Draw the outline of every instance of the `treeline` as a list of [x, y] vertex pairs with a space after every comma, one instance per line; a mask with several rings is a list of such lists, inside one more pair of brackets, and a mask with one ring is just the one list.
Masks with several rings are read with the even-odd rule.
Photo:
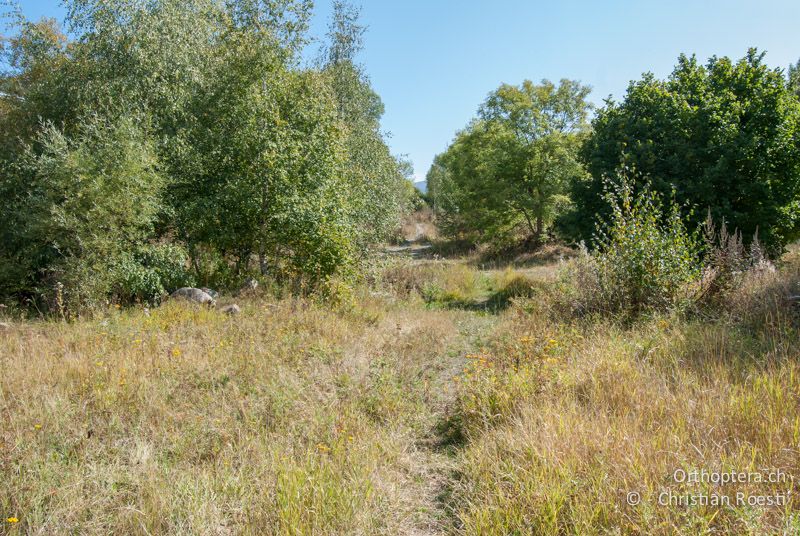
[[476, 117], [435, 160], [427, 176], [429, 193], [444, 231], [452, 236], [501, 247], [523, 240], [539, 244], [550, 238], [601, 245], [595, 234], [599, 222], [610, 222], [612, 207], [605, 194], [631, 185], [634, 194], [649, 189], [678, 203], [690, 229], [698, 229], [707, 218], [741, 232], [749, 241], [756, 237], [773, 254], [800, 235], [800, 65], [789, 67], [788, 76], [765, 65], [764, 54], [751, 49], [741, 61], [713, 57], [704, 66], [693, 57], [681, 56], [672, 74], [665, 81], [648, 74], [630, 84], [621, 103], [608, 98], [589, 124], [589, 87], [564, 79], [558, 85], [545, 81], [538, 85], [526, 80], [521, 86], [503, 85], [487, 97]]
[[64, 31], [55, 20], [27, 21], [16, 11], [14, 36], [3, 41], [4, 71], [0, 88], [0, 299], [76, 311], [112, 300], [119, 303], [156, 301], [163, 293], [182, 285], [234, 286], [255, 273], [283, 282], [298, 291], [324, 287], [336, 275], [352, 272], [365, 251], [395, 229], [413, 190], [404, 176], [405, 164], [391, 155], [379, 128], [384, 106], [355, 59], [363, 32], [356, 9], [337, 1], [327, 41], [314, 68], [302, 65], [301, 52], [308, 43], [309, 0], [68, 0]]

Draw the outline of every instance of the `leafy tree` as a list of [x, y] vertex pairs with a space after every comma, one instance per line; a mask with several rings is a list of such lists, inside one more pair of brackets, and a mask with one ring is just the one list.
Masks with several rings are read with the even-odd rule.
[[780, 70], [767, 68], [762, 55], [752, 49], [738, 63], [726, 58], [711, 58], [704, 67], [693, 57], [681, 56], [671, 76], [663, 82], [650, 74], [631, 84], [623, 101], [619, 104], [609, 100], [593, 121], [593, 130], [582, 152], [592, 177], [574, 184], [578, 237], [589, 238], [594, 224], [590, 215], [607, 215], [601, 196], [604, 177], [612, 177], [620, 164], [632, 167], [659, 192], [666, 194], [674, 189], [678, 204], [694, 206], [693, 226], [699, 225], [708, 208], [715, 221], [724, 221], [750, 237], [757, 233], [773, 251], [797, 236], [800, 229], [800, 142], [800, 102], [789, 90]]
[[796, 96], [800, 97], [800, 60], [795, 64], [789, 66], [787, 74], [787, 82], [790, 89]]
[[189, 147], [181, 174], [186, 179], [175, 186], [173, 194], [182, 204], [176, 209], [179, 229], [190, 244], [205, 244], [236, 259], [239, 269], [243, 269], [252, 254], [258, 255], [262, 274], [290, 271], [293, 275], [304, 274], [314, 279], [325, 278], [349, 262], [351, 255], [352, 230], [347, 211], [346, 185], [341, 177], [344, 151], [333, 97], [322, 76], [312, 72], [289, 72], [270, 62], [269, 55], [261, 56], [246, 37], [231, 44], [224, 75], [195, 105], [205, 113], [185, 135]]
[[[205, 277], [215, 265], [239, 277], [257, 256], [261, 272], [315, 285], [352, 266], [358, 252], [386, 235], [396, 223], [408, 197], [398, 160], [391, 156], [379, 127], [383, 107], [354, 58], [359, 48], [360, 31], [351, 8], [339, 4], [327, 63], [314, 69], [299, 68], [300, 52], [307, 42], [310, 0], [68, 0], [66, 25], [74, 39], [68, 42], [53, 20], [31, 23], [16, 15], [18, 34], [3, 43], [2, 55], [9, 68], [0, 78], [0, 170], [2, 174], [0, 217], [16, 225], [3, 231], [2, 258], [26, 261], [9, 265], [0, 278], [0, 294], [40, 295], [49, 282], [71, 279], [73, 288], [92, 271], [97, 284], [89, 294], [147, 301], [187, 275], [179, 268], [185, 245], [197, 276]], [[132, 198], [157, 207], [141, 227], [115, 220], [108, 207], [120, 197], [103, 189], [110, 183]], [[76, 197], [86, 200], [105, 194], [94, 209], [55, 201], [57, 188], [74, 189]], [[57, 221], [83, 222], [86, 227], [49, 228], [54, 205], [64, 211]], [[91, 227], [137, 231], [136, 237], [100, 231], [94, 241], [83, 235]], [[120, 160], [112, 161], [102, 136], [121, 144]], [[68, 182], [69, 173], [93, 178], [77, 186]], [[47, 241], [51, 232], [59, 247]]]
[[580, 140], [587, 126], [589, 88], [574, 81], [562, 80], [558, 86], [545, 80], [538, 86], [527, 80], [519, 86], [503, 85], [490, 95], [480, 109], [478, 118], [459, 134], [446, 153], [437, 158], [429, 174], [430, 187], [437, 210], [453, 231], [470, 233], [483, 241], [514, 236], [520, 227], [539, 244], [543, 241], [545, 231], [568, 200], [565, 195], [569, 182], [583, 173], [577, 157]]
[[95, 116], [76, 127], [76, 135], [68, 138], [54, 125], [45, 125], [37, 140], [38, 151], [30, 145], [12, 172], [1, 177], [0, 188], [4, 202], [1, 208], [5, 224], [0, 242], [0, 294], [22, 294], [52, 307], [58, 299], [60, 305], [75, 310], [98, 304], [108, 295], [113, 285], [112, 266], [130, 251], [144, 244], [161, 207], [160, 193], [163, 183], [152, 146], [134, 120], [126, 117], [113, 124]]
[[344, 175], [348, 185], [351, 216], [357, 230], [357, 239], [361, 247], [367, 247], [386, 238], [399, 225], [402, 214], [407, 210], [412, 199], [403, 171], [404, 162], [392, 156], [380, 128], [380, 120], [384, 112], [384, 106], [356, 58], [363, 46], [364, 27], [359, 24], [359, 10], [345, 2], [336, 0], [334, 4], [334, 13], [329, 26], [328, 43], [323, 51], [322, 71], [327, 75], [335, 96], [338, 114], [344, 128], [344, 135], [347, 158], [344, 168]]

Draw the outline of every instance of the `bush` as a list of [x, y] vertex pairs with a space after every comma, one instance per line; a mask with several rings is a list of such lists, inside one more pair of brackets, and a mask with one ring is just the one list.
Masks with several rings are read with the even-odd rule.
[[634, 193], [632, 181], [623, 176], [618, 184], [608, 189], [606, 199], [612, 208], [611, 217], [604, 227], [599, 227], [595, 239], [596, 253], [580, 261], [583, 304], [586, 309], [622, 313], [635, 316], [645, 311], [665, 310], [683, 306], [690, 301], [689, 286], [700, 276], [699, 243], [696, 235], [687, 231], [678, 206], [673, 200], [665, 205], [660, 195], [646, 186], [638, 194]]
[[193, 286], [195, 282], [193, 276], [187, 269], [188, 261], [188, 255], [184, 249], [174, 244], [145, 245], [133, 253], [122, 256], [115, 264], [112, 270], [114, 281], [113, 291], [115, 299], [122, 303], [157, 303], [163, 295], [183, 286]]
[[[104, 303], [112, 290], [114, 277], [110, 272], [116, 264], [125, 264], [127, 255], [145, 242], [161, 209], [162, 178], [158, 173], [155, 151], [146, 134], [132, 119], [124, 117], [112, 120], [90, 115], [69, 136], [52, 125], [44, 125], [34, 145], [30, 147], [3, 182], [3, 190], [14, 196], [15, 202], [0, 206], [0, 217], [10, 225], [0, 244], [0, 263], [10, 268], [0, 270], [0, 293], [12, 296], [21, 301], [33, 300], [48, 308], [77, 313]], [[138, 286], [148, 286], [147, 278], [132, 275], [132, 280], [139, 279]]]

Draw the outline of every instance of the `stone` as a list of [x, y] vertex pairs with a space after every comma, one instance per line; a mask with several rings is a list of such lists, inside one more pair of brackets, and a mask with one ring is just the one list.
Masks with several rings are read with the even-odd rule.
[[170, 297], [174, 299], [181, 299], [205, 305], [214, 306], [216, 302], [213, 297], [201, 289], [190, 287], [183, 287], [173, 292]]
[[212, 299], [216, 299], [219, 297], [219, 293], [217, 291], [204, 287], [203, 286], [200, 290], [207, 293], [208, 295], [212, 297]]
[[239, 314], [241, 311], [240, 307], [236, 304], [231, 304], [221, 308], [220, 311], [225, 314], [231, 316]]

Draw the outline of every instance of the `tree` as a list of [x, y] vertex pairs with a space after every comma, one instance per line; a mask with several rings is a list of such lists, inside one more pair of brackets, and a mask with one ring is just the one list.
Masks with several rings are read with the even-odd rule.
[[490, 95], [480, 109], [478, 118], [459, 134], [446, 153], [437, 158], [429, 174], [431, 192], [438, 212], [454, 231], [470, 234], [482, 241], [513, 237], [522, 226], [527, 236], [537, 243], [543, 243], [545, 232], [567, 200], [564, 194], [570, 181], [583, 173], [576, 154], [587, 125], [587, 117], [590, 105], [585, 101], [590, 89], [574, 81], [562, 80], [558, 86], [546, 80], [538, 86], [527, 80], [519, 86], [503, 85]]
[[129, 252], [144, 244], [150, 234], [161, 206], [162, 177], [158, 174], [155, 153], [145, 134], [131, 118], [123, 118], [114, 124], [95, 116], [76, 126], [76, 136], [68, 137], [52, 124], [44, 125], [36, 142], [37, 149], [29, 145], [20, 161], [0, 181], [0, 191], [4, 200], [1, 210], [5, 224], [0, 242], [0, 294], [18, 294], [51, 306], [57, 300], [74, 310], [99, 304], [113, 288], [113, 266]]
[[630, 85], [623, 101], [618, 104], [609, 100], [597, 115], [582, 153], [591, 177], [575, 183], [573, 195], [576, 206], [578, 239], [590, 237], [594, 227], [593, 215], [607, 216], [607, 209], [602, 202], [603, 177], [613, 177], [621, 165], [635, 169], [641, 182], [649, 180], [655, 190], [667, 195], [675, 188], [677, 203], [697, 209], [689, 220], [693, 226], [700, 225], [709, 208], [715, 221], [723, 221], [750, 237], [756, 234], [774, 252], [800, 232], [800, 147], [800, 102], [789, 90], [782, 71], [766, 67], [761, 53], [751, 49], [744, 58], [734, 63], [729, 59], [712, 57], [704, 67], [693, 57], [682, 56], [668, 80], [662, 81], [649, 74]]
[[[50, 282], [71, 279], [76, 289], [91, 270], [95, 296], [126, 295], [128, 300], [152, 298], [183, 277], [184, 245], [198, 280], [216, 272], [216, 284], [236, 283], [258, 258], [260, 273], [314, 286], [339, 273], [348, 273], [359, 254], [394, 228], [409, 197], [398, 160], [391, 155], [380, 130], [381, 103], [355, 59], [363, 29], [357, 23], [357, 11], [337, 3], [327, 61], [316, 68], [299, 68], [311, 11], [310, 0], [68, 0], [66, 24], [72, 38], [69, 42], [53, 20], [31, 24], [16, 14], [18, 34], [3, 42], [2, 54], [8, 69], [0, 78], [0, 219], [14, 222], [13, 229], [1, 228], [0, 258], [11, 260], [0, 275], [0, 294], [25, 298]], [[105, 229], [132, 230], [106, 209], [120, 197], [104, 190], [107, 184], [157, 207], [135, 238]], [[59, 201], [56, 188], [61, 188], [90, 203], [102, 192], [106, 197], [89, 206]], [[56, 221], [82, 222], [85, 227], [52, 227], [55, 207], [63, 211]], [[112, 160], [103, 136], [120, 144], [120, 160]], [[83, 235], [90, 228], [102, 229], [93, 240]], [[58, 248], [47, 241], [48, 232], [58, 238]], [[88, 179], [70, 184], [69, 174]]]
[[796, 96], [800, 97], [800, 59], [798, 62], [793, 65], [789, 66], [787, 74], [787, 84], [790, 89]]
[[328, 42], [322, 54], [322, 72], [327, 76], [335, 97], [339, 119], [342, 123], [347, 157], [343, 172], [348, 185], [350, 208], [360, 247], [366, 248], [388, 237], [399, 225], [403, 213], [408, 210], [411, 200], [402, 168], [403, 162], [391, 154], [380, 128], [380, 120], [384, 112], [384, 106], [356, 58], [363, 46], [364, 27], [359, 24], [359, 10], [345, 2], [336, 0], [328, 34]]

